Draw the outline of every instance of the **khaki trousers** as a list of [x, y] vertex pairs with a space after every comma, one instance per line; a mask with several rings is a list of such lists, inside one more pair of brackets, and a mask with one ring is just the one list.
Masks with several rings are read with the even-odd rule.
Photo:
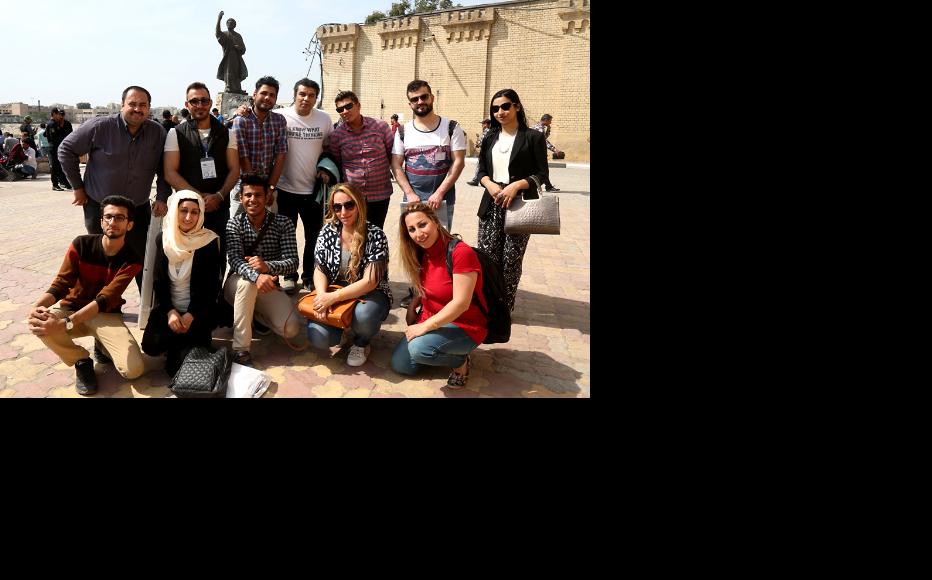
[[[145, 372], [145, 365], [139, 346], [129, 330], [124, 324], [120, 313], [100, 313], [93, 318], [75, 326], [68, 332], [39, 337], [46, 346], [58, 355], [66, 365], [73, 366], [77, 361], [91, 357], [88, 350], [74, 343], [73, 338], [88, 336], [93, 336], [100, 341], [111, 358], [116, 369], [125, 379], [136, 379]], [[57, 304], [49, 309], [53, 315], [60, 319], [70, 316], [75, 311], [62, 308]]]
[[252, 324], [254, 316], [261, 323], [269, 327], [278, 335], [293, 338], [301, 332], [307, 321], [296, 310], [291, 298], [281, 289], [264, 294], [259, 293], [256, 284], [242, 278], [237, 273], [231, 273], [224, 287], [224, 297], [234, 307], [234, 317], [233, 347], [235, 351], [250, 350], [252, 337]]

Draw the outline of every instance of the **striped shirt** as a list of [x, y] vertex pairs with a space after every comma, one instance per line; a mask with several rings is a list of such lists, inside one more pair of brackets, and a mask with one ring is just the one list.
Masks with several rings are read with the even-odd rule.
[[251, 108], [246, 116], [239, 116], [234, 119], [237, 146], [240, 158], [245, 158], [249, 160], [253, 172], [263, 174], [267, 177], [271, 174], [277, 154], [288, 152], [287, 139], [286, 120], [284, 116], [273, 111], [269, 111], [264, 122], [260, 122]]
[[114, 256], [107, 256], [103, 247], [103, 234], [78, 236], [73, 240], [66, 254], [59, 272], [47, 292], [60, 301], [63, 308], [75, 311], [79, 310], [92, 301], [97, 301], [100, 313], [119, 313], [125, 301], [122, 296], [129, 284], [143, 268], [142, 261], [133, 249], [126, 243]]
[[[289, 218], [271, 212], [266, 209], [266, 221], [269, 229], [260, 242], [254, 254], [265, 261], [269, 269], [268, 275], [272, 276], [293, 273], [297, 271], [299, 263], [298, 252], [294, 225]], [[253, 228], [245, 212], [231, 218], [227, 223], [226, 236], [228, 259], [231, 271], [254, 283], [257, 281], [259, 273], [245, 261], [245, 250], [254, 244], [259, 232]]]
[[388, 124], [383, 121], [363, 116], [363, 126], [358, 132], [354, 132], [343, 122], [331, 132], [328, 151], [341, 168], [345, 181], [356, 187], [367, 201], [381, 201], [390, 198], [392, 191], [390, 171], [394, 135]]

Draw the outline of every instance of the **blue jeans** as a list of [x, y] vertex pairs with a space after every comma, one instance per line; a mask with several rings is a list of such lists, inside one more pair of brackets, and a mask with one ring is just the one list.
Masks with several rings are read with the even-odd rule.
[[462, 366], [466, 360], [466, 356], [479, 346], [460, 328], [450, 323], [434, 331], [429, 332], [416, 338], [409, 343], [404, 335], [392, 355], [392, 367], [395, 372], [404, 375], [415, 375], [423, 365], [456, 368]]
[[[376, 289], [362, 297], [366, 302], [361, 302], [357, 304], [353, 312], [351, 327], [355, 334], [353, 345], [364, 347], [369, 345], [372, 339], [378, 332], [390, 309], [390, 303], [387, 296], [380, 290]], [[342, 337], [343, 329], [327, 325], [314, 321], [308, 321], [307, 326], [308, 339], [314, 348], [322, 350], [338, 345]]]

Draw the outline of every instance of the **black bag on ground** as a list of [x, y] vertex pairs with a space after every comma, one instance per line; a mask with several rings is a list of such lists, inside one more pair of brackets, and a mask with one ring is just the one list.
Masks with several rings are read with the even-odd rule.
[[224, 398], [227, 388], [227, 383], [232, 367], [232, 354], [228, 349], [222, 348], [215, 351], [205, 347], [198, 346], [191, 348], [171, 382], [169, 388], [178, 398]]
[[[487, 317], [488, 331], [483, 344], [507, 343], [510, 339], [511, 325], [511, 314], [505, 298], [506, 297], [504, 278], [500, 267], [486, 251], [476, 247], [472, 247], [481, 265], [483, 274], [483, 293], [488, 308], [487, 312], [474, 294], [473, 298], [480, 310]], [[452, 279], [453, 273], [453, 253], [455, 246], [462, 241], [456, 237], [449, 241], [446, 261], [448, 272]]]

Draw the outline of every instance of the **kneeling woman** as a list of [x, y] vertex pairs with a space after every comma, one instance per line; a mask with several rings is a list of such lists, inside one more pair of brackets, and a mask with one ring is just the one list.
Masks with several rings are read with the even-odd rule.
[[[440, 223], [434, 212], [425, 203], [412, 203], [401, 213], [399, 238], [401, 245], [403, 267], [414, 287], [415, 297], [408, 309], [408, 329], [392, 355], [392, 367], [398, 374], [415, 375], [423, 365], [453, 367], [447, 385], [454, 388], [465, 387], [469, 372], [469, 354], [483, 342], [487, 333], [487, 321], [475, 300], [481, 301], [483, 308], [487, 310], [482, 291], [483, 277], [480, 263], [471, 247], [464, 243], [456, 244], [452, 256], [452, 277], [447, 266], [447, 252], [452, 236]], [[414, 314], [419, 303], [421, 307], [420, 315]]]
[[153, 305], [143, 337], [142, 349], [146, 354], [157, 356], [167, 352], [166, 371], [173, 376], [180, 366], [183, 349], [194, 346], [210, 347], [212, 331], [216, 328], [215, 311], [220, 290], [223, 264], [217, 233], [203, 227], [205, 216], [203, 197], [192, 191], [183, 190], [173, 194], [168, 201], [168, 208], [161, 233], [156, 237], [153, 288]]
[[[365, 202], [357, 190], [349, 184], [342, 183], [335, 186], [328, 201], [326, 222], [317, 239], [315, 251], [315, 266], [313, 280], [317, 294], [313, 301], [313, 310], [318, 320], [310, 319], [308, 326], [308, 338], [314, 347], [323, 350], [340, 343], [343, 330], [324, 324], [327, 311], [333, 303], [354, 298], [366, 300], [357, 304], [354, 310], [351, 328], [354, 335], [347, 360], [349, 366], [362, 366], [370, 353], [370, 343], [388, 314], [392, 300], [388, 279], [389, 248], [387, 238], [380, 228], [366, 221]], [[341, 289], [327, 293], [328, 285], [343, 285]]]

